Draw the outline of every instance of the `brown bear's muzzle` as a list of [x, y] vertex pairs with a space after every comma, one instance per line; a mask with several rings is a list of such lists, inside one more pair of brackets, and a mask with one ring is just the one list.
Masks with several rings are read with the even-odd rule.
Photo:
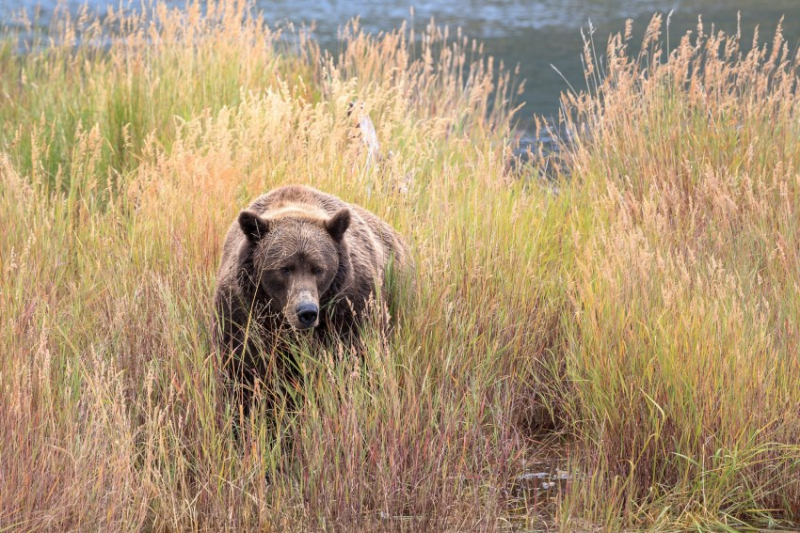
[[312, 328], [318, 325], [319, 321], [319, 305], [317, 295], [316, 287], [308, 288], [307, 286], [295, 292], [290, 290], [290, 297], [284, 309], [284, 313], [287, 320], [292, 327], [296, 329], [301, 330]]
[[319, 309], [317, 305], [311, 302], [305, 302], [298, 305], [295, 310], [299, 325], [299, 329], [305, 329], [313, 327], [318, 324], [318, 319]]

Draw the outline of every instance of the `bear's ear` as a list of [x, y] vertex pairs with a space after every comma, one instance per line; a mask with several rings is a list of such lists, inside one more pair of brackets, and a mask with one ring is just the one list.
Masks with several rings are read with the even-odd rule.
[[256, 244], [264, 236], [269, 232], [269, 222], [263, 219], [257, 214], [250, 211], [246, 210], [239, 213], [238, 221], [241, 229], [250, 242]]
[[328, 220], [324, 224], [326, 229], [334, 241], [340, 242], [344, 234], [350, 225], [351, 217], [350, 210], [347, 208], [343, 208], [336, 213]]

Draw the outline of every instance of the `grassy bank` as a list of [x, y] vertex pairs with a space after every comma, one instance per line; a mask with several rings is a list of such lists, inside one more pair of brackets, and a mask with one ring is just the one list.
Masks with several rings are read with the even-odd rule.
[[[742, 53], [738, 36], [693, 34], [666, 56], [655, 19], [642, 50], [628, 50], [625, 33], [612, 40], [601, 64], [588, 48], [586, 93], [564, 96], [564, 122], [580, 135], [552, 162], [545, 154], [521, 165], [512, 161], [513, 75], [481, 55], [478, 44], [433, 25], [369, 37], [350, 26], [336, 58], [327, 55], [301, 33], [275, 31], [237, 2], [225, 1], [202, 10], [156, 8], [146, 16], [116, 13], [100, 22], [62, 18], [52, 37], [23, 52], [9, 37], [0, 57], [0, 530], [425, 530], [738, 528], [746, 524], [788, 526], [800, 518], [799, 230], [800, 160], [796, 61], [780, 40]], [[261, 192], [285, 183], [309, 184], [371, 209], [408, 237], [418, 267], [415, 293], [405, 295], [392, 336], [368, 334], [365, 354], [306, 352], [304, 409], [272, 419], [258, 410], [245, 420], [226, 395], [212, 338], [211, 300], [223, 234], [240, 209]], [[378, 164], [369, 159], [347, 106], [362, 101], [387, 157]], [[522, 490], [518, 476], [546, 468], [568, 470], [563, 488]]]

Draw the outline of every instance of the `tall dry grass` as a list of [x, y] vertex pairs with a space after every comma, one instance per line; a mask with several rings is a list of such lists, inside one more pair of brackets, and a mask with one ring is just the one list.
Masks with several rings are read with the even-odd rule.
[[575, 315], [567, 334], [566, 360], [571, 381], [565, 408], [578, 439], [588, 444], [583, 468], [594, 477], [574, 493], [573, 509], [615, 527], [708, 528], [797, 520], [800, 509], [800, 365], [798, 358], [800, 267], [798, 255], [800, 185], [797, 74], [800, 55], [793, 55], [778, 29], [773, 43], [742, 45], [742, 34], [705, 33], [702, 23], [673, 50], [666, 51], [659, 37], [664, 21], [653, 18], [638, 56], [627, 51], [630, 33], [611, 37], [602, 69], [586, 43], [588, 91], [581, 97], [565, 97], [570, 123], [590, 131], [570, 153], [575, 186], [590, 199], [576, 207], [586, 225], [574, 227], [574, 238], [579, 251], [570, 283]]
[[[587, 52], [587, 92], [564, 97], [564, 118], [576, 141], [563, 147], [556, 182], [543, 181], [547, 157], [521, 166], [511, 161], [514, 79], [462, 35], [431, 24], [370, 37], [351, 24], [343, 33], [342, 51], [331, 57], [300, 32], [273, 30], [243, 2], [225, 0], [173, 10], [159, 4], [143, 13], [114, 13], [102, 20], [62, 17], [44, 38], [21, 53], [10, 35], [0, 51], [0, 347], [0, 530], [305, 530], [700, 529], [789, 522], [798, 518], [798, 280], [796, 63], [780, 41], [743, 53], [739, 36], [694, 35], [664, 56], [655, 18], [641, 53], [629, 53], [626, 34], [611, 39], [603, 66]], [[247, 418], [226, 393], [212, 336], [211, 294], [224, 231], [239, 210], [258, 194], [284, 183], [308, 183], [375, 211], [408, 237], [417, 265], [416, 292], [403, 292], [392, 335], [366, 331], [361, 354], [299, 349], [306, 382], [299, 411], [251, 412]], [[364, 104], [387, 156], [379, 162], [369, 159], [347, 110], [354, 99]], [[518, 476], [544, 465], [571, 470], [563, 490], [522, 490]]]

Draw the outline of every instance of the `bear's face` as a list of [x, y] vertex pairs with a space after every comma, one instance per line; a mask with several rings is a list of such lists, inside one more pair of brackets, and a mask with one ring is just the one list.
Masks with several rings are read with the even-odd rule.
[[350, 223], [350, 211], [345, 208], [329, 218], [303, 216], [303, 213], [282, 213], [280, 217], [266, 218], [249, 211], [243, 211], [239, 216], [239, 224], [252, 247], [254, 272], [252, 274], [275, 308], [281, 309], [286, 320], [293, 328], [300, 329], [312, 328], [319, 324], [319, 301], [331, 286], [339, 268], [339, 245]]

